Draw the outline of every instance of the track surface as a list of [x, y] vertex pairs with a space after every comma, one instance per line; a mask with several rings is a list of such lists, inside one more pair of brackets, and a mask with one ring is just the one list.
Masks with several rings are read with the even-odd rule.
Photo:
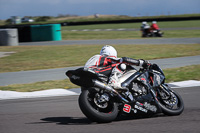
[[160, 115], [151, 118], [131, 119], [118, 120], [111, 123], [104, 124], [100, 124], [94, 123], [90, 121], [83, 115], [78, 106], [77, 99], [78, 101], [78, 96], [54, 97], [49, 98], [31, 99], [6, 100], [0, 101], [0, 132], [3, 133], [103, 133], [111, 132], [120, 133], [125, 132], [138, 133], [153, 132], [151, 133], [170, 132], [189, 132], [199, 132], [200, 128], [200, 96], [200, 87], [193, 87], [191, 88], [182, 88], [176, 89], [182, 97], [184, 101], [185, 105], [185, 109], [183, 113], [179, 116], [168, 116]]

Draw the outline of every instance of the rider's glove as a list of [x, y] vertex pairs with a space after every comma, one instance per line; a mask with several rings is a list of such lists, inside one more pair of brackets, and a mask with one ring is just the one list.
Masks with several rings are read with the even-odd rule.
[[151, 63], [149, 61], [145, 60], [143, 60], [143, 62], [142, 67], [146, 69], [150, 67], [151, 65]]

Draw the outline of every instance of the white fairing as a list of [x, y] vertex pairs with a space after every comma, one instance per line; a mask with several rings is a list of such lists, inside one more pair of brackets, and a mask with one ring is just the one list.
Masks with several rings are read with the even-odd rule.
[[88, 68], [95, 65], [99, 65], [97, 64], [101, 55], [95, 55], [89, 59], [86, 63], [84, 67]]
[[148, 25], [144, 26], [144, 29], [149, 29], [150, 27], [151, 26]]
[[131, 70], [123, 74], [121, 78], [119, 78], [119, 83], [121, 84], [122, 83], [132, 75], [138, 71], [135, 70]]

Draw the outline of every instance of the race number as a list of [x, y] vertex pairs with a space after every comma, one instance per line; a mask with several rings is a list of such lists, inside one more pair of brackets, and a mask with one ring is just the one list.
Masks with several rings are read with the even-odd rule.
[[131, 109], [131, 106], [127, 104], [125, 104], [123, 110], [124, 112], [129, 113], [130, 113]]

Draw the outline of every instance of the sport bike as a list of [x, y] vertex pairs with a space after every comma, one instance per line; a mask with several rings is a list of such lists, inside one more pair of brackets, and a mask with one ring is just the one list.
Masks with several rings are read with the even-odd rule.
[[99, 123], [106, 122], [110, 122], [121, 116], [151, 116], [159, 113], [163, 113], [170, 116], [179, 115], [183, 112], [184, 108], [184, 104], [182, 99], [180, 95], [175, 91], [170, 88], [165, 82], [165, 76], [163, 72], [160, 67], [156, 64], [152, 64], [147, 68], [142, 68], [138, 70], [131, 65], [127, 65], [126, 69], [123, 75], [120, 77], [119, 82], [123, 89], [114, 89], [107, 84], [109, 76], [104, 75], [97, 73], [91, 69], [85, 68], [81, 68], [74, 70], [70, 70], [65, 73], [69, 78], [71, 82], [77, 85], [81, 86], [81, 93], [79, 97], [79, 106], [81, 110], [86, 117], [92, 121], [99, 122]]
[[141, 36], [144, 37], [163, 37], [164, 32], [161, 32], [161, 30], [155, 30], [145, 29], [145, 31], [143, 35]]

